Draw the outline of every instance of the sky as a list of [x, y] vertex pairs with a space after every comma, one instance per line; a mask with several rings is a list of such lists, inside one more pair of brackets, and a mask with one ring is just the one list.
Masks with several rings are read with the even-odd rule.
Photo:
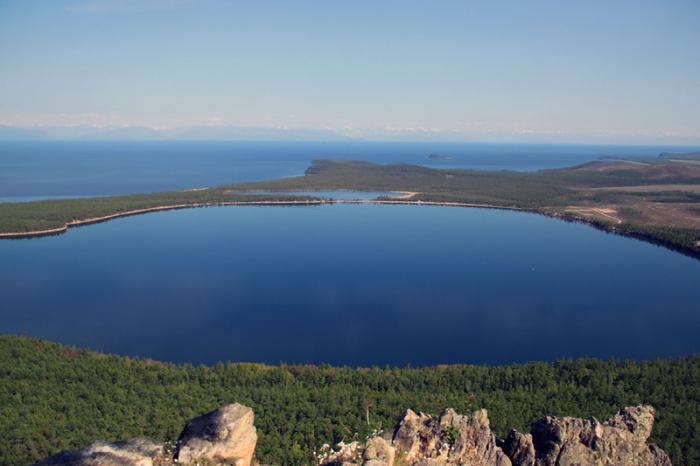
[[397, 134], [460, 140], [605, 142], [700, 144], [700, 1], [694, 0], [413, 1], [354, 0], [350, 1], [130, 0], [0, 0], [0, 124], [25, 127], [87, 125], [112, 127], [139, 126], [168, 129], [193, 126], [241, 126], [324, 129], [360, 137], [389, 138]]

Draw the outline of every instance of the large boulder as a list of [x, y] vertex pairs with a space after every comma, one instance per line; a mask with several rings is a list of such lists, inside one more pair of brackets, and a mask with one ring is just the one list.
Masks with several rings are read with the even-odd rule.
[[574, 465], [607, 466], [617, 465], [640, 466], [671, 466], [670, 460], [666, 453], [655, 445], [648, 445], [647, 441], [652, 431], [654, 419], [654, 409], [650, 406], [638, 406], [625, 408], [603, 424], [594, 418], [588, 419], [549, 416], [534, 424], [532, 430], [532, 439], [536, 453], [538, 466], [565, 466]]
[[175, 456], [181, 464], [193, 463], [199, 460], [205, 460], [216, 464], [240, 466], [250, 466], [255, 450], [257, 439], [256, 429], [253, 424], [254, 416], [252, 409], [237, 403], [220, 408], [196, 418], [187, 423], [179, 438]]
[[139, 437], [130, 440], [115, 442], [96, 441], [83, 449], [63, 452], [45, 459], [34, 466], [153, 466], [155, 461], [162, 457], [164, 450], [163, 445], [146, 438]]

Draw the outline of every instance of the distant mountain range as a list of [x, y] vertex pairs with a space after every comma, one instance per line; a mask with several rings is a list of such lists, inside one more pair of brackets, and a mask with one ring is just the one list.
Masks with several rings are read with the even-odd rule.
[[296, 129], [257, 127], [216, 126], [203, 126], [161, 130], [145, 127], [97, 127], [85, 126], [25, 128], [0, 125], [0, 140], [41, 140], [60, 139], [83, 140], [278, 140], [282, 141], [321, 140], [349, 140], [347, 136], [329, 130], [315, 129]]
[[40, 130], [36, 129], [30, 129], [20, 128], [9, 126], [4, 126], [0, 125], [0, 140], [23, 140], [46, 139], [48, 134]]
[[656, 138], [641, 138], [635, 141], [590, 135], [528, 133], [488, 131], [480, 132], [467, 132], [421, 128], [389, 129], [347, 128], [336, 130], [305, 128], [260, 127], [244, 126], [195, 126], [170, 129], [159, 129], [142, 126], [109, 127], [81, 126], [45, 126], [21, 127], [0, 124], [0, 141], [41, 140], [156, 141], [178, 140], [209, 141], [383, 141], [410, 142], [485, 142], [508, 143], [601, 144], [622, 144], [641, 145], [645, 144], [696, 145], [696, 141], [670, 140], [663, 141]]

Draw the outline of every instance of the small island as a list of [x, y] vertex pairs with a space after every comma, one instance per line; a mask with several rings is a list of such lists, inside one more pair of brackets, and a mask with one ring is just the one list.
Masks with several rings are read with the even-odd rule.
[[455, 158], [452, 156], [447, 155], [443, 155], [431, 153], [431, 154], [428, 155], [428, 159], [433, 160], [451, 160]]

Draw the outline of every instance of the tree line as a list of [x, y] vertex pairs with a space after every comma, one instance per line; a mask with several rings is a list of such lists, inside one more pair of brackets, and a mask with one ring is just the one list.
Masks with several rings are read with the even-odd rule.
[[323, 444], [367, 436], [374, 429], [390, 429], [406, 408], [433, 413], [450, 406], [463, 413], [486, 407], [496, 436], [504, 436], [511, 427], [527, 432], [532, 422], [546, 415], [564, 415], [605, 419], [622, 407], [642, 403], [652, 404], [658, 411], [652, 439], [667, 451], [676, 465], [700, 465], [700, 356], [644, 361], [581, 359], [496, 366], [456, 365], [415, 368], [378, 367], [361, 368], [303, 365], [270, 365], [242, 363], [222, 363], [211, 366], [180, 365], [97, 353], [26, 337], [0, 336], [0, 465], [26, 465], [61, 450], [81, 447], [96, 439], [114, 440], [143, 435], [159, 440], [175, 440], [186, 420], [230, 402], [241, 402], [254, 408], [259, 436], [257, 455], [262, 464], [310, 465], [313, 451]]

